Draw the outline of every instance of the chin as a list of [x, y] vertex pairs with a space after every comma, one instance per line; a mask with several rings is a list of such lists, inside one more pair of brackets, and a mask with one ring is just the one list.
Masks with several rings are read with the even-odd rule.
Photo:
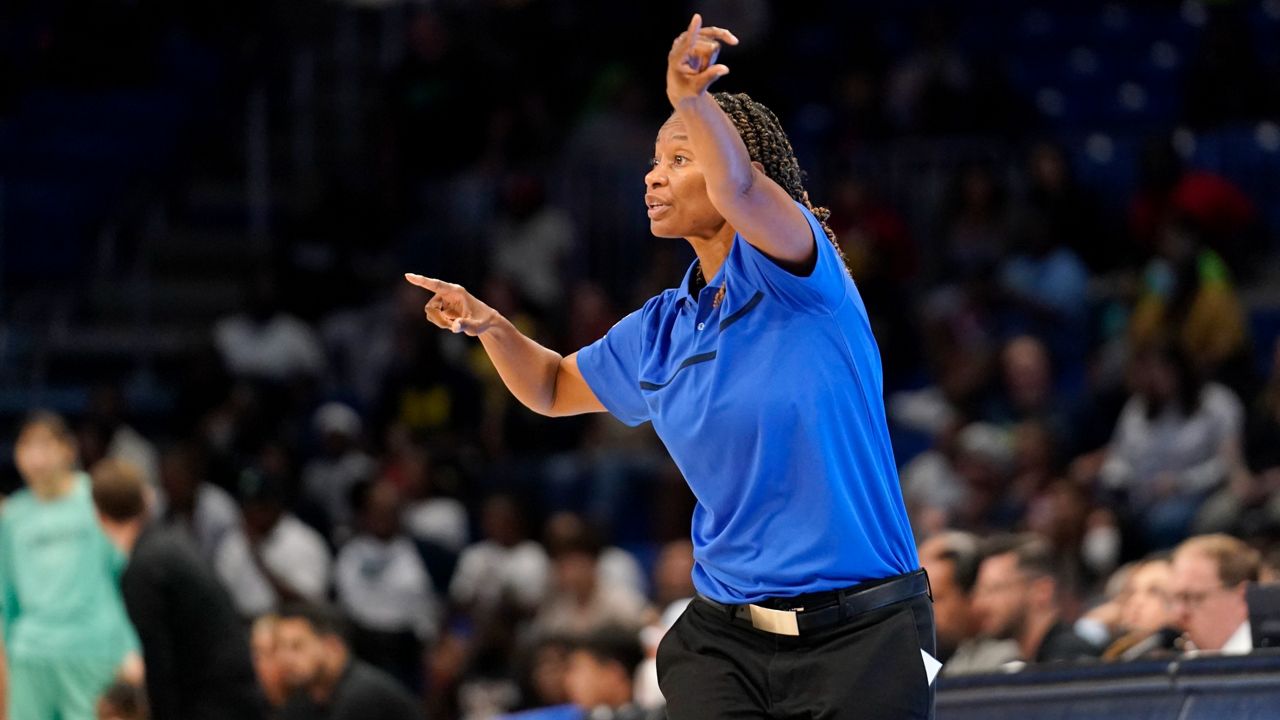
[[650, 221], [650, 227], [651, 233], [655, 238], [676, 239], [681, 239], [685, 237], [685, 233], [678, 232], [672, 229], [671, 226], [663, 222], [656, 222]]

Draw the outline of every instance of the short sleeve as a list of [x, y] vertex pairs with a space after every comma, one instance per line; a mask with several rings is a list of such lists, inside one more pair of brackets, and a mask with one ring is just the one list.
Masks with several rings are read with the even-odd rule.
[[636, 426], [650, 420], [649, 408], [640, 390], [639, 372], [643, 342], [643, 309], [639, 309], [629, 314], [612, 327], [605, 336], [580, 350], [577, 357], [578, 367], [584, 379], [595, 395], [612, 415], [627, 425]]
[[852, 282], [846, 271], [844, 262], [833, 243], [829, 241], [820, 223], [808, 208], [796, 203], [807, 220], [817, 253], [814, 269], [806, 276], [798, 275], [782, 267], [739, 235], [735, 240], [742, 259], [743, 269], [750, 281], [796, 311], [830, 310], [838, 307], [844, 300]]

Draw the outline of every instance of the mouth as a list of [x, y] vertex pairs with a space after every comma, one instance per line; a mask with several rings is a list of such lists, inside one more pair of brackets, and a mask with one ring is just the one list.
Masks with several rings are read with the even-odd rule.
[[652, 220], [667, 212], [670, 209], [670, 205], [660, 202], [650, 201], [646, 203], [648, 217]]

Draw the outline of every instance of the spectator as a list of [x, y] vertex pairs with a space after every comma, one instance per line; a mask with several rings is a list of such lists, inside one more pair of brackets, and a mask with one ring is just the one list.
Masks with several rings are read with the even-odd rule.
[[1196, 653], [1213, 652], [1229, 655], [1250, 653], [1253, 649], [1251, 631], [1245, 593], [1247, 584], [1259, 580], [1260, 555], [1241, 540], [1225, 535], [1206, 535], [1189, 538], [1174, 550], [1172, 564], [1171, 596], [1179, 626], [1184, 630], [1191, 649]]
[[273, 713], [283, 706], [288, 692], [277, 650], [278, 642], [276, 630], [279, 618], [276, 614], [266, 614], [255, 619], [250, 630], [250, 645], [255, 673], [260, 687], [267, 703]]
[[654, 564], [653, 574], [653, 596], [656, 606], [661, 609], [665, 609], [678, 602], [682, 604], [693, 597], [695, 593], [692, 576], [694, 566], [693, 545], [689, 540], [679, 539], [663, 545]]
[[343, 633], [341, 618], [332, 609], [314, 604], [288, 604], [281, 609], [277, 626], [277, 654], [291, 694], [280, 716], [281, 720], [311, 720], [320, 716], [332, 720], [421, 720], [422, 714], [414, 699], [387, 674], [353, 656]]
[[1198, 534], [1223, 532], [1241, 537], [1276, 536], [1280, 530], [1280, 338], [1273, 348], [1270, 376], [1265, 386], [1252, 404], [1246, 425], [1245, 464], [1232, 470], [1227, 487], [1208, 500], [1198, 516], [1195, 529]]
[[494, 272], [514, 282], [520, 294], [541, 310], [552, 308], [561, 301], [565, 293], [565, 264], [574, 246], [574, 230], [571, 220], [564, 210], [546, 202], [544, 181], [530, 173], [517, 172], [508, 175], [503, 182], [501, 210], [489, 231], [490, 265]]
[[61, 416], [39, 410], [28, 417], [20, 428], [13, 456], [26, 488], [11, 495], [0, 513], [0, 606], [2, 610], [4, 653], [7, 664], [7, 714], [15, 720], [88, 720], [94, 716], [97, 699], [137, 652], [138, 639], [126, 616], [117, 581], [121, 559], [95, 521], [89, 476], [76, 470], [75, 438]]
[[1008, 220], [1005, 209], [1004, 194], [992, 168], [982, 164], [972, 163], [961, 169], [955, 179], [954, 206], [947, 228], [943, 260], [944, 264], [933, 269], [948, 278], [964, 281], [981, 278], [991, 272], [1008, 248]]
[[[1207, 170], [1186, 168], [1168, 136], [1150, 140], [1142, 152], [1139, 186], [1130, 203], [1128, 221], [1130, 234], [1141, 251], [1147, 253], [1159, 250], [1171, 240], [1185, 239], [1185, 235], [1169, 234], [1170, 229], [1192, 230], [1204, 239], [1207, 245], [1227, 258], [1227, 265], [1239, 271], [1243, 270], [1241, 240], [1256, 221], [1257, 211], [1249, 197], [1229, 179]], [[1207, 268], [1217, 273], [1220, 268]]]
[[646, 615], [647, 605], [643, 597], [625, 585], [605, 584], [600, 579], [599, 562], [601, 551], [599, 538], [585, 527], [573, 536], [561, 538], [556, 546], [551, 548], [554, 578], [551, 591], [534, 619], [533, 631], [540, 634], [582, 635], [609, 625], [625, 626], [636, 633], [649, 619]]
[[1008, 305], [1005, 323], [1014, 330], [1031, 333], [1045, 339], [1060, 365], [1072, 368], [1081, 364], [1087, 345], [1082, 341], [1086, 325], [1088, 270], [1075, 252], [1056, 238], [1047, 218], [1033, 215], [1025, 220], [1021, 229], [1019, 246], [1003, 261], [999, 270], [999, 281]]
[[1022, 660], [1034, 663], [1076, 661], [1098, 657], [1098, 650], [1075, 634], [1062, 615], [1059, 583], [1055, 576], [1056, 567], [1048, 544], [1033, 536], [1006, 536], [993, 538], [979, 567], [974, 593], [974, 607], [983, 633], [995, 638], [1017, 640]]
[[977, 532], [1012, 528], [1022, 516], [1027, 497], [1019, 497], [1010, 491], [1014, 462], [1013, 445], [1010, 433], [988, 423], [971, 423], [961, 430], [957, 439], [959, 449], [955, 466], [956, 474], [962, 480], [963, 498], [953, 525], [957, 527]]
[[1171, 588], [1172, 566], [1168, 556], [1158, 555], [1141, 562], [1133, 571], [1128, 594], [1122, 605], [1120, 622], [1126, 633], [1115, 640], [1103, 653], [1102, 659], [1127, 661], [1148, 657], [1172, 654], [1174, 643], [1182, 633], [1177, 629]]
[[1135, 391], [1120, 415], [1099, 476], [1104, 488], [1120, 494], [1147, 548], [1167, 548], [1185, 537], [1204, 500], [1223, 482], [1236, 460], [1243, 426], [1243, 410], [1240, 402], [1230, 390], [1218, 384], [1201, 382], [1182, 348], [1164, 343], [1138, 350], [1130, 373]]
[[937, 640], [937, 658], [945, 664], [962, 644], [977, 635], [970, 604], [970, 596], [976, 577], [978, 562], [978, 540], [973, 535], [961, 532], [949, 532], [933, 536], [920, 545], [918, 553], [922, 564], [928, 574], [933, 601]]
[[973, 605], [973, 591], [980, 559], [980, 545], [977, 537], [968, 533], [953, 531], [933, 536], [920, 545], [919, 554], [922, 565], [928, 573], [933, 600], [937, 637], [938, 659], [944, 663], [942, 674], [957, 675], [992, 671], [1019, 658], [1019, 650], [1014, 639], [1002, 640], [980, 635], [977, 617]]
[[222, 318], [213, 327], [214, 342], [226, 366], [234, 376], [282, 384], [301, 378], [318, 378], [325, 370], [325, 359], [320, 339], [305, 322], [286, 312], [279, 305], [271, 277], [260, 273], [249, 288], [245, 312]]
[[611, 627], [605, 626], [580, 640], [569, 654], [566, 684], [569, 700], [584, 711], [584, 717], [594, 720], [658, 720], [666, 715], [661, 709], [649, 710], [635, 705], [633, 695], [633, 681], [637, 667], [643, 655], [640, 643], [634, 631], [625, 627]]
[[423, 644], [432, 641], [437, 633], [437, 603], [432, 590], [432, 581], [413, 542], [403, 531], [400, 521], [400, 497], [395, 487], [387, 482], [357, 484], [353, 503], [359, 518], [359, 532], [345, 544], [339, 552], [335, 566], [335, 588], [338, 605], [352, 622], [351, 646], [356, 655], [387, 672], [410, 688], [420, 687], [422, 675]]
[[239, 484], [244, 521], [243, 527], [229, 534], [217, 553], [214, 565], [223, 582], [231, 592], [237, 608], [244, 617], [251, 618], [272, 611], [282, 602], [323, 599], [329, 590], [331, 560], [328, 547], [321, 535], [284, 510], [284, 482], [273, 473], [251, 468], [241, 473]]
[[[597, 563], [598, 573], [598, 581], [601, 585], [621, 587], [637, 595], [645, 595], [647, 589], [643, 574], [639, 564], [632, 554], [616, 546], [611, 545], [601, 549]], [[588, 533], [596, 533], [579, 514], [563, 511], [552, 515], [545, 523], [544, 544], [554, 555], [555, 549], [567, 543], [572, 544], [576, 538]]]
[[645, 650], [645, 657], [636, 672], [635, 691], [635, 703], [645, 707], [661, 707], [666, 703], [658, 684], [656, 656], [662, 638], [683, 612], [697, 593], [692, 580], [694, 565], [692, 542], [681, 539], [663, 545], [654, 564], [652, 576], [654, 607], [661, 615], [641, 630], [640, 637]]
[[466, 548], [460, 557], [457, 570], [450, 587], [450, 597], [453, 603], [475, 616], [490, 614], [504, 605], [513, 606], [518, 612], [531, 613], [543, 601], [549, 580], [549, 560], [541, 545], [527, 538], [523, 513], [514, 496], [500, 494], [491, 496], [485, 501], [482, 513], [482, 528], [486, 538]]
[[146, 495], [148, 485], [138, 470], [125, 462], [108, 459], [99, 462], [92, 470], [92, 495], [102, 529], [128, 560], [120, 580], [126, 609], [142, 643], [149, 713], [152, 720], [214, 720], [230, 717], [250, 719], [264, 716], [250, 660], [248, 643], [230, 598], [188, 539], [151, 521]]
[[321, 454], [306, 465], [303, 471], [303, 492], [306, 499], [318, 507], [323, 515], [330, 539], [335, 545], [341, 545], [352, 533], [352, 511], [350, 500], [353, 488], [360, 482], [373, 480], [377, 469], [375, 461], [360, 449], [359, 445], [362, 423], [359, 415], [349, 406], [338, 402], [329, 402], [317, 409], [313, 416], [313, 426], [321, 441]]
[[556, 636], [546, 636], [536, 640], [527, 654], [523, 675], [522, 700], [522, 707], [526, 709], [563, 706], [569, 704], [566, 680], [569, 655], [572, 645], [571, 641], [567, 638]]
[[[983, 405], [983, 420], [1005, 427], [1032, 420], [1044, 423], [1056, 448], [1068, 455], [1073, 446], [1073, 412], [1067, 401], [1055, 388], [1055, 377], [1048, 346], [1034, 335], [1018, 335], [1007, 341], [999, 354], [999, 385]], [[1078, 335], [1072, 341], [1079, 343]]]
[[660, 720], [666, 716], [663, 708], [645, 708], [635, 703], [633, 684], [636, 669], [643, 655], [640, 642], [632, 630], [621, 627], [604, 626], [586, 635], [581, 636], [569, 646], [566, 659], [552, 658], [554, 665], [564, 664], [562, 682], [567, 703], [501, 716], [501, 720]]
[[1052, 142], [1042, 141], [1033, 145], [1027, 160], [1028, 191], [1026, 201], [1034, 221], [1047, 233], [1052, 245], [1068, 248], [1094, 272], [1103, 273], [1118, 269], [1117, 265], [1132, 261], [1112, 242], [1105, 242], [1106, 235], [1096, 198], [1072, 176], [1071, 168], [1060, 146]]
[[206, 479], [208, 463], [203, 450], [196, 443], [183, 443], [167, 450], [161, 460], [161, 493], [157, 501], [159, 507], [157, 513], [165, 524], [182, 530], [194, 541], [203, 559], [212, 565], [223, 539], [241, 525], [242, 521], [239, 507], [229, 493]]
[[[470, 537], [470, 526], [466, 507], [458, 498], [443, 496], [437, 486], [439, 469], [433, 464], [431, 456], [421, 447], [409, 446], [400, 452], [398, 473], [407, 503], [403, 519], [406, 531], [417, 541], [430, 543], [444, 551], [454, 558], [464, 549]], [[449, 578], [436, 577], [435, 582], [447, 584]]]
[[1196, 230], [1187, 222], [1171, 222], [1162, 227], [1158, 256], [1149, 263], [1143, 275], [1144, 286], [1133, 313], [1129, 329], [1130, 342], [1135, 347], [1154, 345], [1165, 337], [1174, 338], [1202, 376], [1227, 382], [1239, 391], [1251, 386], [1253, 380], [1248, 355], [1248, 332], [1246, 318], [1229, 268], [1217, 252], [1202, 246]]
[[960, 452], [959, 435], [966, 425], [960, 418], [947, 423], [935, 436], [933, 446], [918, 455], [900, 469], [900, 480], [913, 529], [918, 536], [927, 537], [942, 531], [960, 519], [962, 508], [968, 495], [963, 478], [959, 476], [956, 467]]
[[[149, 485], [154, 488], [159, 481], [160, 457], [155, 445], [125, 421], [125, 402], [121, 388], [111, 385], [104, 385], [94, 389], [90, 398], [89, 409], [81, 430], [81, 454], [84, 465], [89, 468], [100, 459], [109, 457], [126, 461], [138, 468]], [[90, 442], [97, 447], [89, 447]]]

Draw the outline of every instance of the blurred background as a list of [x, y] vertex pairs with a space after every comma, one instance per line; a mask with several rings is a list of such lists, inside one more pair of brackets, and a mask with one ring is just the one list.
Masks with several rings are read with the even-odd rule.
[[[162, 495], [161, 519], [190, 529], [248, 621], [272, 611], [281, 598], [243, 575], [295, 571], [298, 595], [337, 603], [351, 621], [356, 652], [401, 680], [435, 717], [476, 717], [564, 702], [565, 638], [612, 625], [662, 628], [661, 610], [689, 594], [688, 522], [693, 500], [650, 428], [628, 429], [606, 416], [545, 420], [512, 400], [475, 341], [434, 330], [421, 316], [425, 295], [402, 282], [406, 270], [460, 282], [545, 345], [567, 354], [600, 337], [617, 319], [681, 277], [693, 255], [684, 243], [651, 238], [642, 208], [643, 178], [657, 128], [670, 112], [663, 90], [664, 55], [694, 9], [743, 40], [722, 56], [733, 71], [716, 89], [747, 92], [776, 111], [794, 143], [814, 204], [825, 206], [867, 305], [884, 360], [886, 402], [905, 495], [921, 542], [946, 531], [1035, 533], [1050, 544], [1065, 619], [1082, 618], [1120, 593], [1116, 569], [1201, 533], [1233, 533], [1275, 567], [1280, 530], [1280, 0], [1241, 2], [873, 2], [462, 0], [436, 2], [256, 0], [8, 0], [0, 8], [0, 404], [3, 490], [23, 487], [10, 458], [19, 420], [37, 406], [63, 413], [75, 428], [83, 467], [109, 455], [133, 460]], [[396, 614], [361, 615], [388, 564], [368, 560], [396, 541], [414, 548], [415, 600]], [[277, 530], [321, 550], [309, 564], [273, 568], [240, 556]]]

